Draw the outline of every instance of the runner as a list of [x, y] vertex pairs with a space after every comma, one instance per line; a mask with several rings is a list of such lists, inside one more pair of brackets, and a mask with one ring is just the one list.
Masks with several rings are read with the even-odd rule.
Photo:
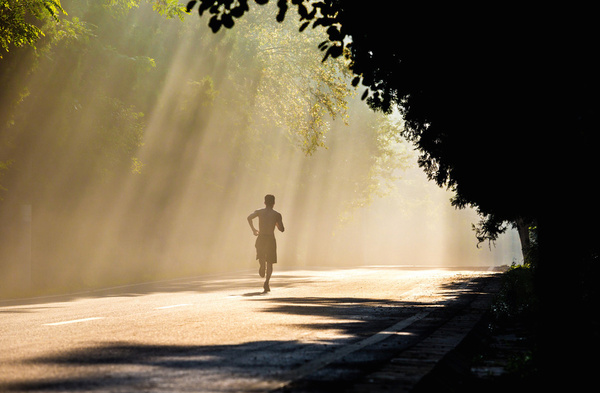
[[[250, 214], [247, 219], [253, 233], [257, 237], [255, 245], [257, 253], [256, 259], [258, 260], [260, 265], [259, 270], [259, 275], [266, 278], [263, 286], [265, 294], [270, 291], [269, 283], [273, 268], [273, 264], [277, 263], [276, 240], [274, 234], [275, 226], [279, 231], [284, 232], [284, 227], [281, 214], [273, 209], [275, 202], [275, 197], [269, 194], [264, 197], [265, 208], [257, 210]], [[254, 226], [253, 219], [258, 217], [259, 225], [258, 231]]]

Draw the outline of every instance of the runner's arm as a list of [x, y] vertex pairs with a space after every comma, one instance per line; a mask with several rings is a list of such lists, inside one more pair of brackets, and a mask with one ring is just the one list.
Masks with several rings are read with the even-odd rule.
[[259, 231], [254, 227], [253, 223], [253, 219], [257, 217], [258, 215], [257, 211], [256, 211], [252, 213], [247, 217], [247, 218], [249, 225], [252, 230], [253, 234], [258, 237]]

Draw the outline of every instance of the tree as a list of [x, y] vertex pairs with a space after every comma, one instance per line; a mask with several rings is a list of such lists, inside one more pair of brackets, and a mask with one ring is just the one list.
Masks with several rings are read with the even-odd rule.
[[[13, 49], [0, 61], [0, 100], [3, 104], [0, 110], [0, 188], [3, 200], [0, 205], [1, 227], [1, 264], [3, 286], [10, 286], [10, 271], [18, 268], [21, 257], [14, 240], [19, 228], [19, 204], [33, 206], [35, 220], [32, 230], [36, 259], [33, 281], [44, 276], [50, 281], [61, 274], [72, 260], [66, 253], [59, 257], [55, 251], [75, 233], [84, 234], [80, 221], [62, 217], [61, 235], [46, 229], [51, 215], [62, 208], [88, 202], [93, 189], [97, 194], [115, 195], [120, 180], [139, 172], [141, 164], [136, 155], [141, 144], [145, 125], [144, 116], [137, 100], [132, 99], [139, 90], [141, 79], [148, 80], [155, 65], [152, 58], [138, 55], [111, 38], [111, 23], [122, 16], [98, 2], [62, 0], [62, 4], [71, 12], [68, 16], [64, 13], [40, 27], [45, 38], [35, 43], [35, 48], [29, 45]], [[110, 205], [109, 198], [96, 198], [100, 204]], [[90, 14], [103, 20], [103, 25], [90, 20]], [[70, 177], [66, 183], [60, 177]], [[23, 285], [18, 279], [13, 285]]]
[[[596, 32], [592, 9], [577, 7], [511, 8], [497, 4], [473, 8], [468, 5], [404, 2], [391, 8], [388, 2], [351, 2], [339, 0], [279, 0], [277, 20], [283, 20], [290, 6], [295, 6], [304, 30], [308, 26], [325, 28], [329, 38], [320, 45], [325, 58], [347, 56], [354, 76], [353, 85], [361, 83], [367, 88], [362, 96], [372, 108], [386, 112], [399, 107], [406, 122], [404, 134], [420, 152], [419, 163], [431, 181], [456, 192], [452, 203], [458, 207], [473, 205], [485, 217], [480, 234], [495, 236], [507, 221], [528, 227], [536, 221], [539, 232], [540, 261], [536, 273], [544, 324], [550, 325], [556, 306], [597, 345], [599, 338], [597, 319], [589, 316], [587, 308], [599, 301], [592, 282], [583, 276], [598, 268], [598, 211], [594, 191], [598, 168], [596, 160], [598, 117], [598, 60], [593, 51]], [[198, 4], [199, 14], [210, 13], [209, 26], [216, 32], [222, 27], [230, 28], [250, 8], [247, 0], [229, 1], [200, 0], [187, 3], [188, 12]], [[551, 375], [561, 363], [549, 329], [543, 327], [542, 354], [545, 370]], [[574, 361], [568, 369], [583, 377], [586, 364]], [[568, 337], [583, 337], [577, 329], [567, 329]], [[569, 349], [578, 345], [564, 344], [561, 349], [576, 357]]]
[[[404, 3], [385, 13], [378, 3], [363, 4], [338, 1], [294, 1], [302, 23], [302, 29], [321, 26], [327, 29], [328, 40], [319, 45], [327, 57], [348, 56], [355, 77], [353, 85], [361, 83], [368, 88], [363, 95], [373, 109], [389, 112], [394, 105], [401, 108], [407, 125], [404, 136], [415, 144], [421, 154], [419, 162], [431, 180], [456, 192], [453, 204], [458, 207], [472, 205], [503, 220], [514, 222], [520, 217], [530, 219], [539, 206], [539, 183], [530, 173], [541, 171], [538, 144], [542, 135], [533, 130], [545, 128], [538, 123], [547, 114], [552, 116], [547, 100], [539, 101], [545, 90], [564, 89], [570, 86], [545, 87], [546, 69], [543, 62], [552, 60], [552, 37], [537, 45], [534, 34], [536, 27], [551, 31], [552, 21], [533, 26], [534, 14], [522, 10], [519, 16], [513, 18], [511, 10], [495, 10], [487, 15], [483, 9], [474, 16], [468, 7], [442, 7]], [[248, 0], [236, 1], [189, 1], [188, 12], [199, 2], [198, 10], [201, 15], [208, 11], [211, 15], [209, 25], [215, 32], [222, 27], [233, 27], [233, 18], [241, 17], [249, 9]], [[580, 101], [568, 109], [562, 101], [560, 111], [554, 112], [554, 118], [561, 112], [572, 119], [588, 113], [592, 106], [582, 109]], [[288, 9], [288, 1], [278, 1], [279, 13], [276, 20], [283, 20]], [[566, 54], [584, 56], [578, 64], [584, 64], [591, 56], [591, 52], [578, 53], [574, 46]], [[590, 28], [583, 23], [579, 31], [571, 32], [568, 37], [584, 36]], [[575, 89], [582, 88], [588, 71], [573, 82]], [[574, 98], [578, 96], [577, 90], [564, 91]], [[544, 71], [533, 73], [538, 65]], [[527, 50], [530, 45], [536, 46], [534, 50]], [[470, 154], [458, 153], [470, 150]]]
[[328, 119], [347, 118], [347, 101], [353, 93], [347, 83], [348, 74], [346, 64], [340, 59], [322, 66], [319, 56], [315, 51], [314, 42], [322, 38], [314, 34], [296, 35], [297, 26], [289, 23], [277, 26], [267, 13], [270, 9], [259, 10], [241, 23], [245, 29], [234, 45], [239, 48], [246, 46], [242, 53], [252, 53], [253, 60], [248, 61], [248, 57], [238, 55], [232, 59], [236, 67], [234, 81], [244, 79], [243, 75], [251, 74], [260, 75], [255, 82], [245, 86], [239, 84], [238, 88], [247, 96], [254, 95], [252, 111], [261, 117], [252, 120], [252, 124], [267, 122], [283, 128], [288, 132], [290, 140], [296, 143], [308, 156], [324, 145], [329, 126]]
[[38, 24], [43, 23], [50, 19], [56, 22], [60, 13], [66, 13], [61, 5], [60, 0], [3, 0], [0, 4], [0, 47], [8, 52], [11, 46], [20, 47], [27, 45], [34, 47], [38, 39], [45, 34]]
[[233, 264], [244, 262], [243, 250], [229, 246], [238, 240], [228, 226], [238, 221], [234, 207], [240, 205], [240, 198], [258, 187], [284, 190], [297, 206], [298, 221], [317, 228], [298, 243], [298, 251], [306, 250], [303, 241], [310, 241], [313, 260], [325, 253], [326, 238], [331, 237], [339, 217], [364, 204], [380, 190], [381, 178], [404, 164], [396, 154], [397, 125], [361, 105], [362, 111], [346, 111], [347, 104], [357, 100], [348, 80], [344, 57], [324, 63], [316, 44], [326, 38], [320, 30], [297, 34], [298, 26], [289, 19], [282, 25], [272, 20], [272, 9], [262, 8], [240, 22], [246, 27], [217, 36], [193, 18], [169, 20], [156, 12], [155, 5], [175, 2], [112, 0], [62, 0], [70, 14], [47, 26], [35, 50], [28, 46], [11, 51], [0, 64], [0, 100], [8, 105], [0, 106], [0, 171], [3, 200], [0, 204], [0, 286], [5, 294], [22, 282], [11, 278], [11, 272], [22, 272], [16, 229], [21, 222], [20, 205], [33, 205], [32, 227], [34, 266], [32, 280], [38, 288], [76, 283], [96, 285], [149, 278], [148, 274], [188, 274], [222, 267], [227, 252]]

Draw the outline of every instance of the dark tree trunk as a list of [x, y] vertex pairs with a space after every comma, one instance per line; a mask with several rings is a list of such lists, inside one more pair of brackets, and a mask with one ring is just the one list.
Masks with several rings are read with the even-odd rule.
[[528, 262], [530, 254], [531, 248], [531, 242], [529, 230], [530, 225], [529, 221], [519, 217], [516, 221], [517, 229], [519, 235], [521, 246], [522, 253], [524, 261]]

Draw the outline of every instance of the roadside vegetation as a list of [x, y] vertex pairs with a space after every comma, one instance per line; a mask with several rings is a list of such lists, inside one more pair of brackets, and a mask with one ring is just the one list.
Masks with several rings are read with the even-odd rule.
[[[506, 352], [496, 360], [505, 363], [498, 365], [505, 369], [499, 378], [507, 381], [522, 383], [536, 376], [536, 324], [539, 314], [538, 302], [534, 282], [534, 269], [531, 263], [522, 265], [514, 265], [502, 276], [502, 286], [492, 306], [490, 321], [488, 326], [490, 337], [486, 341], [483, 351], [476, 356], [473, 364], [483, 363], [487, 357], [498, 357], [498, 351]], [[492, 340], [494, 336], [501, 337], [501, 340]]]

